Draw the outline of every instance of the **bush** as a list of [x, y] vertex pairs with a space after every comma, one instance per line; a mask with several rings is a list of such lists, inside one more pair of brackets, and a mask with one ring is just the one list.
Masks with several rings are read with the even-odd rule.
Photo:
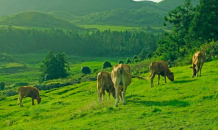
[[130, 64], [131, 62], [131, 61], [128, 57], [126, 63], [126, 64]]
[[109, 67], [112, 67], [111, 63], [107, 61], [105, 61], [103, 65], [103, 69], [105, 69]]
[[0, 84], [0, 90], [4, 90], [5, 88], [5, 84], [6, 83], [2, 82]]
[[118, 63], [119, 64], [123, 64], [125, 62], [123, 60], [119, 60]]
[[86, 66], [83, 66], [81, 69], [82, 73], [86, 74], [90, 74], [91, 72], [90, 68]]

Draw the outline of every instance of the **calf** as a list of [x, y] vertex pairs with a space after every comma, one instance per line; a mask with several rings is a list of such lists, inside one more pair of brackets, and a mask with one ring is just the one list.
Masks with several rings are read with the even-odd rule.
[[150, 75], [149, 77], [151, 77], [151, 85], [150, 85], [152, 88], [153, 84], [153, 80], [156, 74], [158, 75], [158, 84], [159, 86], [160, 75], [163, 76], [164, 76], [165, 82], [166, 84], [166, 75], [170, 81], [174, 81], [174, 74], [170, 71], [166, 62], [161, 60], [159, 61], [153, 62], [149, 65]]
[[[105, 89], [107, 92], [110, 100], [110, 94], [112, 94], [115, 99], [115, 91], [113, 83], [111, 79], [111, 74], [109, 72], [105, 72], [101, 71], [103, 72], [99, 72], [97, 76], [97, 82], [98, 98], [98, 99], [100, 103], [103, 99], [104, 100], [105, 93]], [[103, 98], [102, 96], [103, 94]]]
[[190, 67], [192, 70], [193, 71], [192, 78], [193, 78], [195, 74], [197, 78], [198, 77], [198, 73], [200, 69], [200, 77], [201, 75], [201, 70], [203, 66], [203, 64], [206, 59], [206, 57], [204, 53], [200, 51], [199, 51], [195, 53], [192, 58], [192, 66]]
[[[34, 99], [36, 99], [39, 105], [40, 103], [42, 98], [41, 98], [39, 94], [39, 90], [37, 88], [29, 86], [23, 86], [18, 88], [18, 92], [19, 98], [18, 96], [18, 103], [21, 105], [19, 106], [23, 106], [22, 101], [23, 97], [31, 97], [32, 99], [32, 105], [34, 105]], [[20, 104], [19, 102], [20, 101]]]

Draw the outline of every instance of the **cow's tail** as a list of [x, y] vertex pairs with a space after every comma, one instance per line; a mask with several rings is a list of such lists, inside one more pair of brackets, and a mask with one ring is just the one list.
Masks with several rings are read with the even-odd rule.
[[144, 78], [140, 76], [135, 75], [131, 75], [132, 77], [145, 80], [148, 80], [148, 77]]

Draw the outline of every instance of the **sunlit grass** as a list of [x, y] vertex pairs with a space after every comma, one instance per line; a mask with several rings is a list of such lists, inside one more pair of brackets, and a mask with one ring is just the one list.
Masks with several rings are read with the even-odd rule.
[[[31, 106], [31, 98], [24, 98], [23, 101], [24, 107], [20, 107], [16, 105], [17, 101], [17, 95], [15, 96], [8, 97], [0, 102], [0, 128], [5, 129], [217, 129], [218, 125], [216, 122], [218, 118], [217, 114], [218, 108], [218, 93], [217, 83], [218, 79], [218, 60], [203, 64], [202, 77], [195, 78], [191, 78], [192, 72], [190, 66], [174, 67], [169, 69], [175, 74], [175, 82], [170, 82], [167, 78], [167, 84], [164, 83], [164, 78], [161, 76], [160, 85], [157, 85], [157, 75], [154, 80], [154, 87], [150, 89], [150, 80], [141, 80], [134, 78], [132, 79], [132, 83], [128, 86], [126, 94], [127, 104], [123, 106], [120, 102], [117, 108], [114, 107], [115, 100], [111, 97], [109, 101], [106, 93], [104, 102], [98, 104], [98, 100], [96, 86], [96, 81], [88, 82], [66, 86], [61, 88], [43, 91], [39, 92], [42, 98], [42, 103], [39, 105]], [[96, 62], [85, 62], [90, 66], [95, 66]], [[149, 76], [149, 73], [140, 74], [144, 77]]]

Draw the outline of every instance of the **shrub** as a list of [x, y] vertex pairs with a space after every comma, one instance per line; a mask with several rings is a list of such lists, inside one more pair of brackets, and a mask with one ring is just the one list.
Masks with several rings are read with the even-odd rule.
[[5, 88], [5, 84], [6, 83], [2, 82], [0, 84], [0, 90], [4, 90]]
[[131, 62], [132, 61], [128, 58], [127, 57], [126, 64], [130, 64]]
[[105, 61], [103, 65], [103, 69], [105, 69], [109, 67], [112, 67], [111, 63], [107, 61]]
[[81, 69], [82, 73], [86, 74], [90, 74], [91, 72], [90, 68], [86, 66], [83, 66]]
[[125, 62], [123, 60], [119, 60], [118, 63], [119, 64], [123, 64]]

